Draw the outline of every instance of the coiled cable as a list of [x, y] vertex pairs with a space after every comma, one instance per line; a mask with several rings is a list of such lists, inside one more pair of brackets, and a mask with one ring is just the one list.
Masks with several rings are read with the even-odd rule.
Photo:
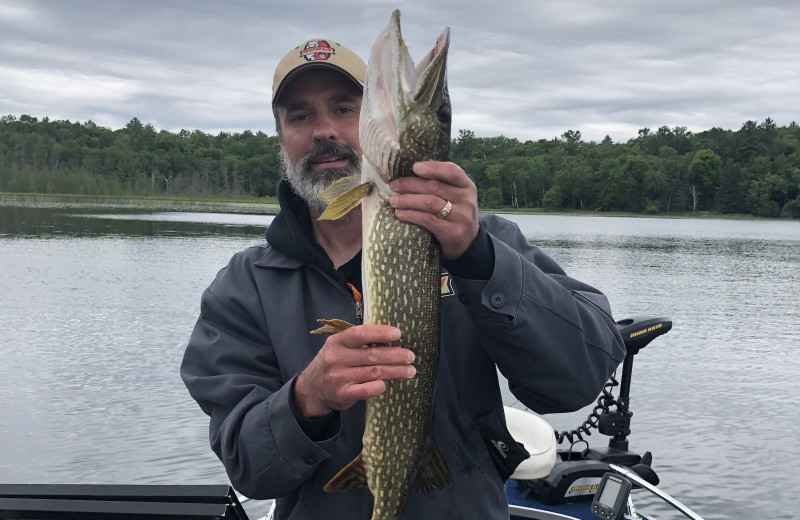
[[604, 386], [595, 406], [585, 421], [575, 429], [568, 431], [555, 432], [557, 444], [561, 444], [566, 438], [572, 446], [581, 441], [586, 442], [582, 435], [591, 436], [591, 429], [597, 429], [600, 413], [609, 412], [611, 407], [617, 404], [617, 400], [612, 393], [613, 388], [620, 385], [613, 374]]

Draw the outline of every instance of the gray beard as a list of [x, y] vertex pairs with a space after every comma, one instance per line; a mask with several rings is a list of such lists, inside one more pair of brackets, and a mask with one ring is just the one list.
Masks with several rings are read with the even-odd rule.
[[[360, 164], [358, 155], [354, 148], [344, 145], [331, 143], [327, 143], [314, 147], [295, 163], [291, 162], [283, 144], [281, 142], [279, 155], [284, 167], [287, 180], [297, 195], [312, 209], [320, 213], [326, 209], [327, 205], [317, 197], [335, 181], [345, 177], [360, 174]], [[350, 158], [353, 166], [341, 168], [329, 168], [313, 172], [310, 165], [314, 157], [322, 154], [338, 155]]]

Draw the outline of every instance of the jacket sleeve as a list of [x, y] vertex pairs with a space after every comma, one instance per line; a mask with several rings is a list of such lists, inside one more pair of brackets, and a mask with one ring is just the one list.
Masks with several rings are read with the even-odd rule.
[[230, 266], [221, 271], [214, 283], [204, 292], [201, 302], [201, 312], [186, 349], [181, 368], [181, 375], [191, 395], [210, 418], [209, 433], [211, 447], [222, 462], [234, 487], [245, 495], [259, 499], [273, 498], [290, 493], [311, 476], [320, 464], [330, 456], [327, 449], [337, 436], [320, 442], [310, 440], [297, 421], [291, 406], [291, 392], [295, 377], [283, 380], [274, 351], [271, 345], [259, 298], [254, 283], [237, 283], [237, 277], [246, 275]]
[[604, 384], [625, 356], [625, 347], [612, 317], [609, 304], [605, 296], [597, 290], [566, 275], [562, 269], [539, 248], [530, 245], [515, 224], [495, 216], [484, 216], [481, 223], [490, 234], [494, 251], [494, 268], [489, 280], [455, 279], [460, 299], [466, 306], [483, 344], [503, 375], [508, 379], [510, 391], [524, 404], [540, 414], [574, 411], [588, 404], [598, 396]]

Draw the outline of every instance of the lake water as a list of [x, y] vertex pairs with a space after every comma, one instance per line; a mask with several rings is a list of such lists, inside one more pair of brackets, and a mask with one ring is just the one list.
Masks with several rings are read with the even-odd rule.
[[[100, 213], [96, 211], [0, 207], [0, 483], [117, 483], [150, 484], [227, 482], [223, 468], [207, 446], [207, 420], [187, 393], [177, 373], [185, 344], [198, 313], [200, 294], [233, 253], [262, 240], [269, 216], [184, 213]], [[800, 516], [800, 475], [795, 466], [800, 453], [800, 376], [800, 222], [550, 216], [513, 216], [529, 239], [553, 256], [569, 274], [603, 290], [609, 296], [616, 320], [642, 313], [671, 317], [674, 329], [647, 347], [636, 357], [632, 390], [632, 450], [651, 452], [664, 489], [708, 519], [793, 518]], [[589, 408], [574, 414], [547, 417], [558, 430], [576, 427], [587, 415]], [[588, 439], [600, 447], [608, 441], [596, 434]]]

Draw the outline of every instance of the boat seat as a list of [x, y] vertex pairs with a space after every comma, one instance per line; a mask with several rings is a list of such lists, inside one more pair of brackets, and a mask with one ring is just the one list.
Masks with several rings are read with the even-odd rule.
[[247, 520], [247, 516], [232, 488], [227, 485], [91, 485], [69, 484], [0, 484], [0, 518], [32, 519], [118, 520], [123, 518], [149, 520], [204, 520], [208, 519]]

